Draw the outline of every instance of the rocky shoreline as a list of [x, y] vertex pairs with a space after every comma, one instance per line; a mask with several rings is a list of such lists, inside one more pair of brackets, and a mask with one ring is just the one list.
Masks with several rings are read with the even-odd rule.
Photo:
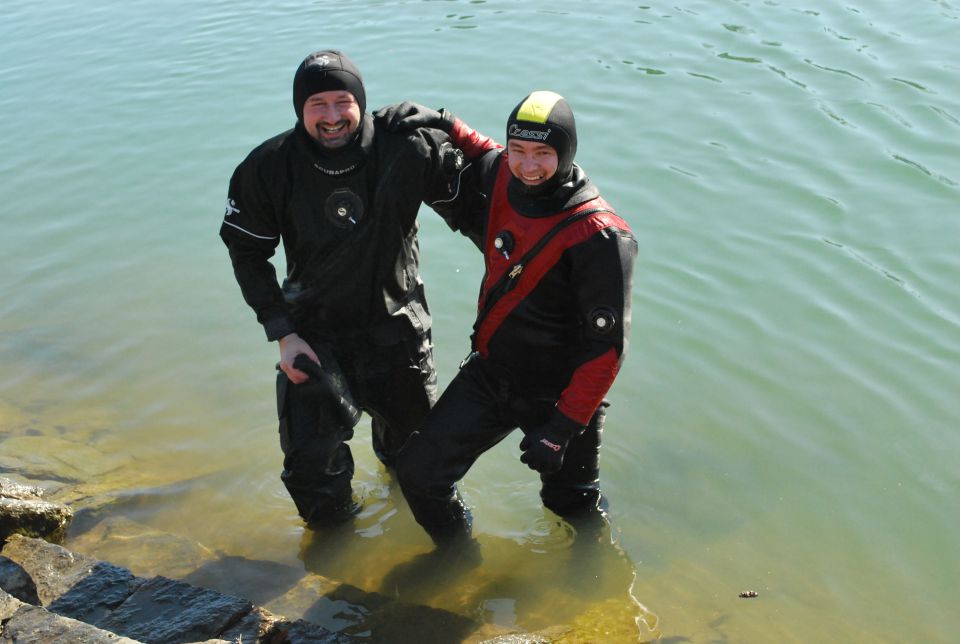
[[375, 623], [378, 612], [385, 627], [356, 636], [335, 632], [303, 619], [292, 620], [277, 615], [247, 599], [165, 576], [139, 577], [126, 568], [60, 546], [74, 514], [68, 506], [43, 500], [43, 489], [0, 478], [0, 644], [128, 643], [163, 644], [337, 644], [385, 642], [452, 643], [468, 638], [479, 644], [518, 644], [551, 642], [549, 634], [510, 633], [483, 640], [477, 637], [478, 624], [465, 617], [425, 606], [402, 605], [385, 597], [323, 579], [321, 585], [334, 588], [335, 601], [362, 606]]
[[290, 621], [257, 607], [250, 601], [160, 576], [147, 579], [134, 576], [129, 570], [69, 550], [41, 539], [15, 534], [9, 537], [0, 554], [0, 620], [3, 624], [0, 642], [137, 642], [163, 644], [206, 642], [235, 642], [347, 644], [358, 640], [301, 620]]

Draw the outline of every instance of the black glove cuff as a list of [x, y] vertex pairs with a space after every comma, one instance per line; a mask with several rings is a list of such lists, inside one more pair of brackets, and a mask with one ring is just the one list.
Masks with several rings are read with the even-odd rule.
[[455, 123], [456, 117], [450, 111], [445, 108], [441, 108], [440, 112], [440, 123], [438, 124], [438, 128], [449, 134], [451, 133]]
[[585, 430], [585, 426], [570, 418], [564, 414], [558, 409], [554, 409], [553, 413], [549, 422], [552, 427], [557, 431], [570, 438], [577, 436]]

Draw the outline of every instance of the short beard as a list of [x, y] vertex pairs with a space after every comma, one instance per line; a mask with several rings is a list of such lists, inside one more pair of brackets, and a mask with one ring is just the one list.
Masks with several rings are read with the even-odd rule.
[[347, 146], [354, 138], [358, 130], [349, 133], [349, 123], [344, 127], [344, 133], [338, 136], [334, 139], [327, 139], [322, 137], [323, 129], [318, 123], [314, 128], [318, 136], [313, 137], [322, 148], [329, 150], [336, 150]]

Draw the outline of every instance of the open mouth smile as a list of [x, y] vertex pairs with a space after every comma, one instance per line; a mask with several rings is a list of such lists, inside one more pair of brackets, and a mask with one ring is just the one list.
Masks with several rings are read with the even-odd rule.
[[323, 133], [328, 134], [338, 134], [342, 132], [347, 126], [347, 121], [342, 121], [334, 125], [326, 125], [322, 124], [318, 127]]

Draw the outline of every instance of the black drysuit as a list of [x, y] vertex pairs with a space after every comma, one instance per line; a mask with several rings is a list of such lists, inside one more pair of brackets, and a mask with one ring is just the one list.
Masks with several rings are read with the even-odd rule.
[[[372, 417], [375, 450], [387, 465], [436, 400], [436, 377], [432, 360], [431, 321], [418, 266], [417, 216], [421, 203], [449, 197], [448, 175], [444, 170], [444, 155], [450, 147], [446, 134], [434, 129], [401, 134], [383, 131], [365, 114], [357, 138], [343, 150], [322, 150], [300, 124], [260, 145], [236, 168], [230, 183], [227, 208], [219, 234], [227, 246], [241, 292], [272, 342], [294, 331], [313, 347], [330, 381]], [[281, 443], [285, 458], [282, 479], [306, 522], [342, 512], [351, 502], [352, 456], [346, 442], [353, 434], [352, 424], [344, 420], [339, 400], [314, 379], [296, 386], [281, 371], [276, 379]], [[270, 260], [282, 240], [288, 272], [282, 290]]]

